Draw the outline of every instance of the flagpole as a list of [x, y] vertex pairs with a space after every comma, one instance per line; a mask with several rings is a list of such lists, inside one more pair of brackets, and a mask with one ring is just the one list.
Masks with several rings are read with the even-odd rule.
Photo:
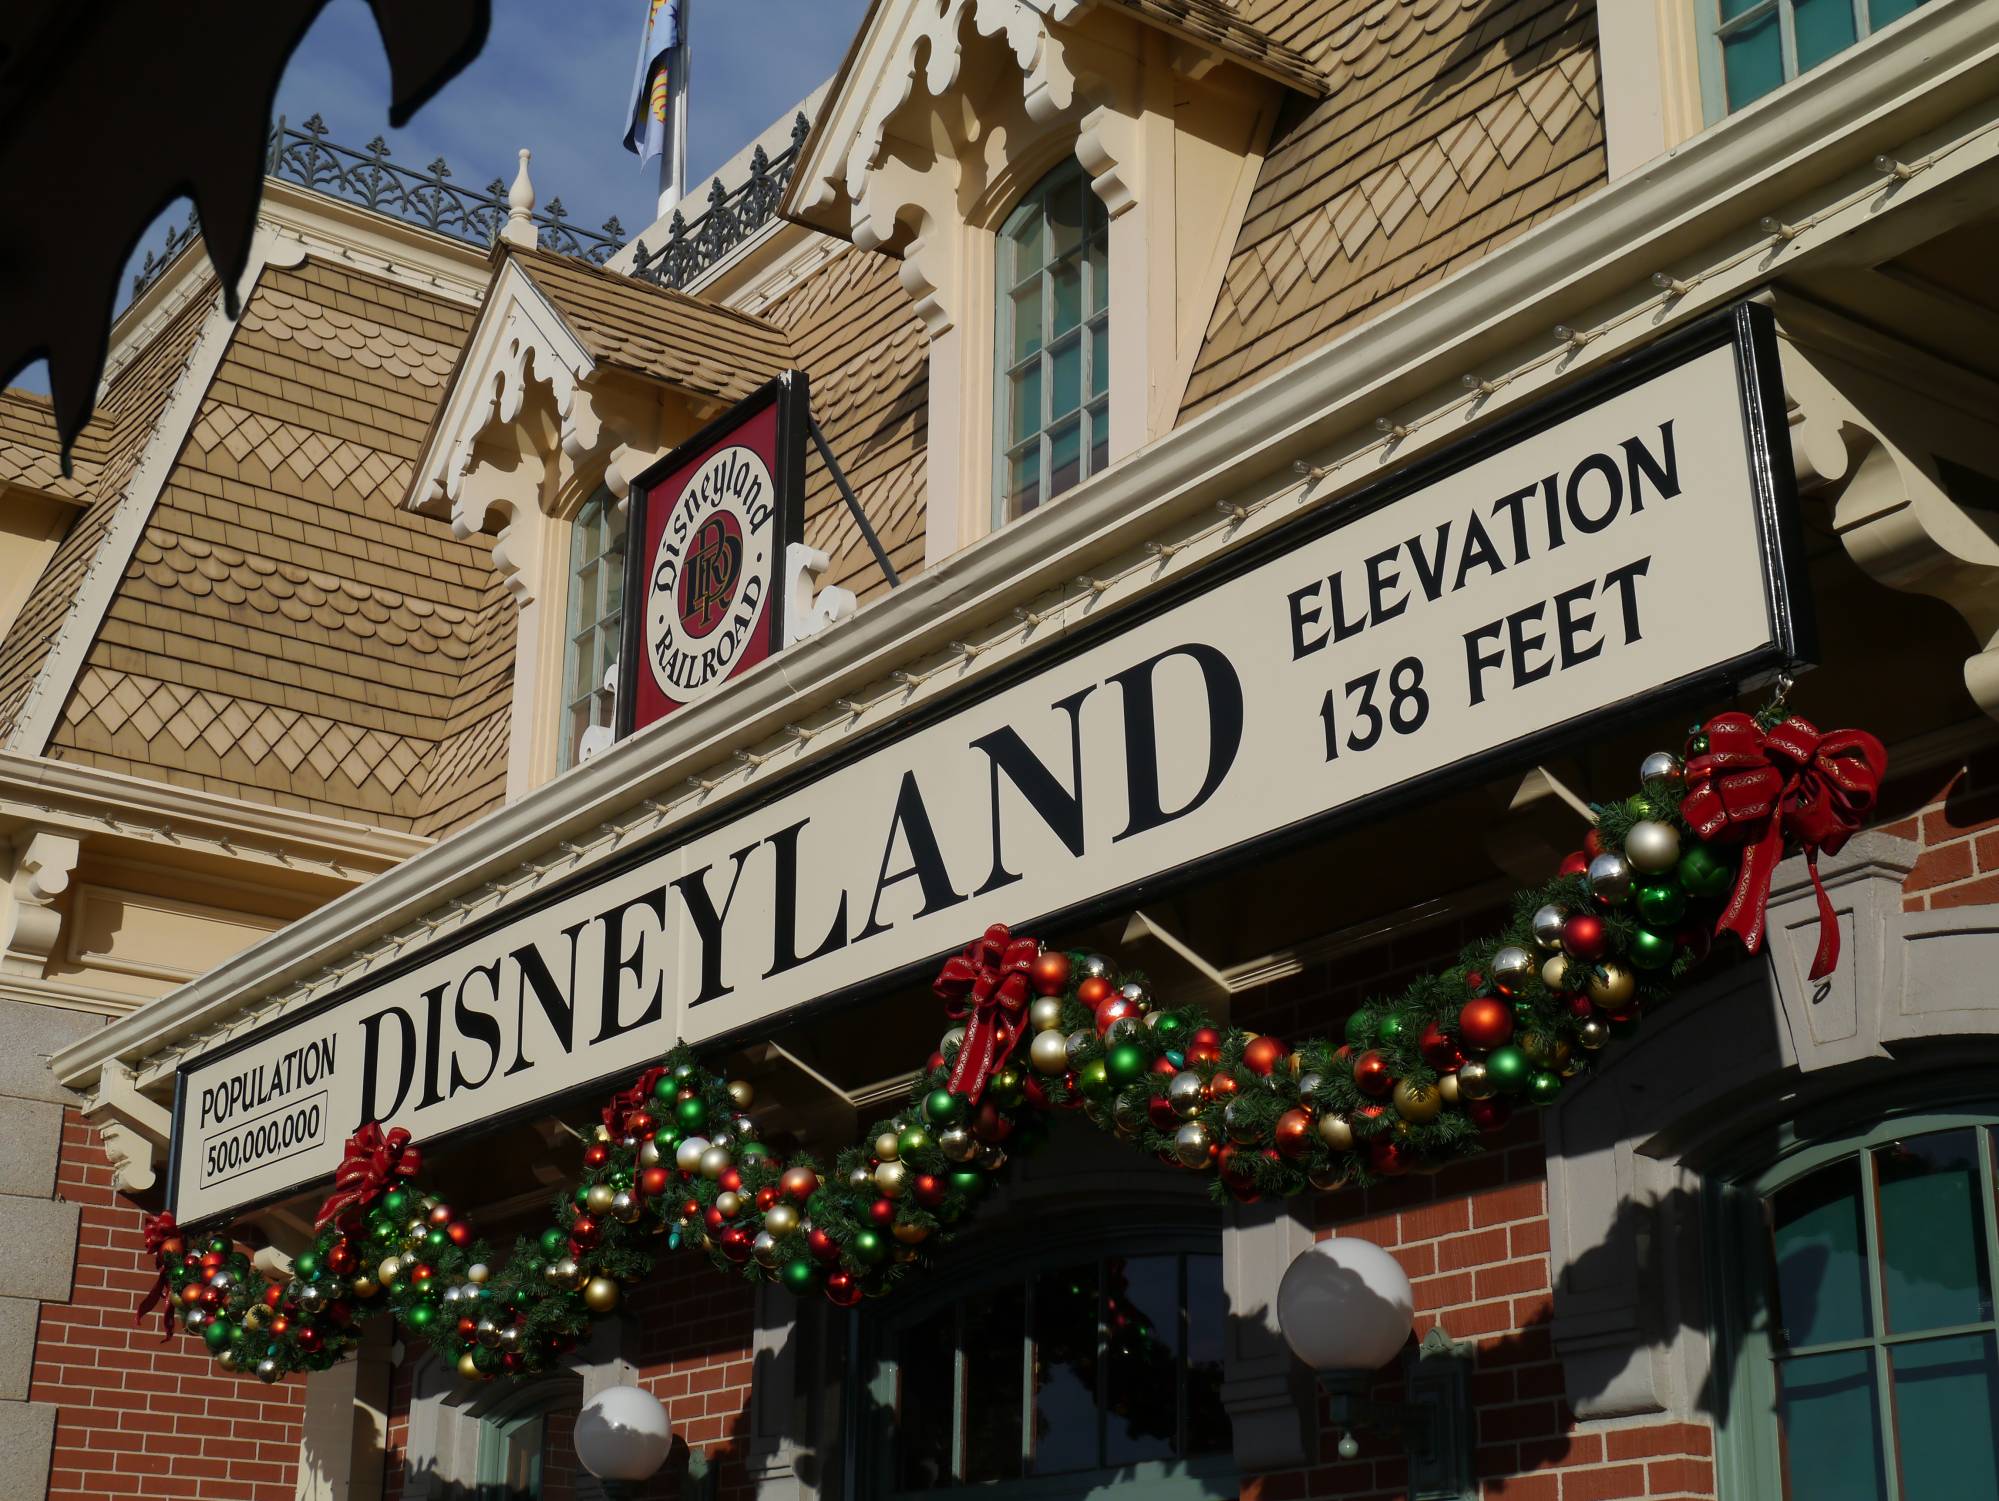
[[670, 76], [671, 92], [670, 106], [671, 128], [667, 149], [661, 153], [658, 216], [665, 219], [678, 206], [685, 193], [687, 121], [689, 88], [690, 31], [693, 0], [680, 0], [677, 42]]

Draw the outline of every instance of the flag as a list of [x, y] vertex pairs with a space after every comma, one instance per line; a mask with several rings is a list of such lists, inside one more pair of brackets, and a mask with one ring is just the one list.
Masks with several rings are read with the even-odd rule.
[[681, 81], [676, 75], [683, 69], [678, 50], [681, 42], [681, 0], [647, 0], [645, 23], [633, 86], [623, 146], [644, 161], [672, 153], [673, 96]]

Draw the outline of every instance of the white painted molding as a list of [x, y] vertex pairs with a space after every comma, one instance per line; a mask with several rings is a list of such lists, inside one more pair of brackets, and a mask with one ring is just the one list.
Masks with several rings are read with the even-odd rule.
[[96, 1094], [85, 1114], [112, 1160], [114, 1189], [127, 1194], [143, 1193], [155, 1185], [158, 1165], [167, 1151], [172, 1131], [171, 1112], [136, 1090], [130, 1070], [115, 1064], [106, 1068], [100, 1076]]
[[51, 829], [30, 828], [14, 836], [8, 914], [0, 944], [0, 972], [39, 978], [58, 945], [64, 919], [55, 902], [68, 887], [80, 855], [80, 843], [76, 837]]
[[820, 633], [832, 624], [851, 618], [859, 609], [858, 599], [851, 591], [837, 586], [828, 586], [814, 593], [817, 576], [830, 567], [831, 559], [825, 551], [802, 543], [788, 544], [785, 559], [786, 572], [784, 644], [788, 647]]
[[[1051, 626], [1139, 598], [1299, 509], [1273, 503], [1205, 546], [1187, 548], [1170, 568], [1146, 567], [1102, 596], [1083, 597], [1072, 582], [1174, 527], [1213, 521], [1215, 506], [1299, 493], [1293, 463], [1375, 448], [1374, 419], [1426, 393], [1442, 407], [1460, 404], [1465, 370], [1516, 371], [1474, 414], [1489, 421], [1763, 282], [1766, 257], [1738, 260], [1665, 310], [1649, 280], [1669, 244], [1674, 258], [1739, 246], [1759, 215], [1844, 201], [1858, 172], [1883, 148], [1941, 155], [1895, 194], [1898, 207], [1957, 190], [1964, 176], [1999, 158], [1999, 6], [1935, 6], [1884, 33], [1859, 57], [1820, 68], [1760, 107], [1708, 131], [1654, 169], [1628, 178], [1206, 413], [1066, 496], [918, 576], [838, 630], [815, 637], [303, 919], [55, 1056], [53, 1070], [70, 1087], [88, 1087], [105, 1059], [141, 1060], [361, 950], [498, 877], [520, 882], [522, 863], [654, 798], [672, 797], [690, 778], [956, 640], [977, 639], [1024, 607], [1044, 613]], [[1790, 251], [1789, 267], [1881, 213], [1878, 191], [1828, 216]], [[1594, 311], [1600, 318], [1631, 312], [1557, 368], [1544, 361], [1552, 325]], [[1397, 445], [1396, 461], [1408, 463], [1466, 431], [1464, 422], [1435, 421]], [[772, 763], [772, 773], [809, 763], [844, 742], [825, 732]], [[1312, 488], [1304, 504], [1324, 504], [1380, 471], [1361, 461], [1342, 480]], [[950, 680], [953, 686], [1005, 667], [1014, 651], [994, 649]], [[698, 804], [704, 817], [757, 779], [744, 775]], [[899, 697], [897, 713], [926, 701], [922, 691]]]

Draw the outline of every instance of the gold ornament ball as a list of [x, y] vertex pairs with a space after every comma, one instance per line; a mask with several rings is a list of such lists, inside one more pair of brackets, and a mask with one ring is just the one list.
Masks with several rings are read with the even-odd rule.
[[1531, 1060], [1545, 1067], [1558, 1070], [1567, 1064], [1572, 1054], [1571, 1046], [1566, 1040], [1556, 1036], [1530, 1031], [1521, 1038], [1520, 1046]]
[[1456, 1074], [1458, 1092], [1464, 1098], [1470, 1100], [1482, 1100], [1492, 1098], [1498, 1091], [1498, 1084], [1491, 1076], [1489, 1068], [1483, 1061], [1471, 1060], [1461, 1065]]
[[583, 1288], [583, 1296], [586, 1306], [593, 1312], [601, 1315], [611, 1313], [617, 1306], [620, 1299], [620, 1288], [615, 1280], [599, 1276], [590, 1278]]
[[900, 1198], [905, 1191], [908, 1169], [904, 1164], [898, 1161], [885, 1161], [878, 1166], [873, 1176], [874, 1185], [884, 1197], [892, 1200]]
[[702, 1176], [711, 1180], [719, 1178], [733, 1166], [733, 1157], [727, 1149], [718, 1145], [710, 1145], [701, 1155], [699, 1167]]
[[594, 1130], [594, 1139], [599, 1142], [607, 1142], [611, 1139], [608, 1127], [600, 1123]]
[[240, 1358], [237, 1351], [231, 1348], [224, 1348], [217, 1357], [217, 1361], [221, 1368], [227, 1371], [234, 1372], [240, 1367]]
[[754, 1103], [755, 1093], [752, 1085], [741, 1079], [728, 1082], [726, 1088], [730, 1099], [738, 1110], [747, 1110]]
[[1550, 991], [1560, 994], [1572, 991], [1575, 987], [1579, 971], [1566, 954], [1556, 953], [1546, 959], [1541, 968], [1541, 977], [1544, 984]]
[[254, 1304], [244, 1312], [240, 1323], [244, 1330], [254, 1333], [263, 1328], [268, 1318], [268, 1311], [263, 1304]]
[[1587, 983], [1587, 993], [1594, 1003], [1613, 1014], [1629, 1006], [1635, 997], [1636, 987], [1635, 975], [1630, 969], [1614, 963], [1602, 966], [1600, 973], [1593, 973]]
[[1649, 874], [1656, 874], [1673, 868], [1680, 858], [1681, 844], [1677, 829], [1672, 825], [1654, 820], [1642, 820], [1633, 824], [1627, 832], [1624, 849], [1624, 857], [1635, 870]]
[[1592, 1051], [1598, 1050], [1607, 1045], [1611, 1038], [1611, 1030], [1609, 1024], [1601, 1019], [1592, 1017], [1583, 1021], [1578, 1028], [1578, 1040], [1584, 1049]]
[[1309, 1168], [1307, 1175], [1308, 1180], [1315, 1189], [1324, 1192], [1336, 1191], [1347, 1183], [1349, 1175], [1344, 1167], [1331, 1164]]
[[1066, 1040], [1059, 1028], [1038, 1031], [1029, 1047], [1029, 1062], [1036, 1072], [1049, 1076], [1058, 1075], [1066, 1071], [1069, 1065]]
[[1035, 1032], [1058, 1031], [1062, 1028], [1063, 1003], [1059, 997], [1038, 997], [1030, 1006], [1029, 1018], [1031, 1027]]
[[468, 1281], [474, 1284], [484, 1284], [490, 1276], [490, 1269], [485, 1263], [473, 1263], [467, 1270], [465, 1275]]
[[752, 1244], [752, 1257], [764, 1268], [774, 1268], [777, 1260], [777, 1239], [766, 1229], [757, 1234]]
[[716, 1196], [713, 1202], [714, 1206], [724, 1219], [734, 1219], [742, 1210], [742, 1200], [739, 1194], [729, 1191], [723, 1191]]
[[596, 1184], [587, 1189], [585, 1205], [590, 1214], [600, 1218], [610, 1213], [615, 1196], [615, 1190], [607, 1184]]
[[1321, 1143], [1332, 1151], [1347, 1151], [1353, 1147], [1355, 1138], [1351, 1123], [1344, 1115], [1330, 1112], [1319, 1117], [1316, 1128]]
[[1432, 1121], [1440, 1114], [1444, 1103], [1438, 1089], [1405, 1079], [1396, 1084], [1393, 1094], [1393, 1102], [1397, 1112], [1405, 1122], [1420, 1124]]
[[393, 1283], [400, 1275], [403, 1263], [398, 1255], [382, 1259], [377, 1269], [378, 1280], [384, 1284]]
[[891, 1230], [896, 1241], [906, 1245], [915, 1245], [928, 1238], [929, 1230], [920, 1224], [908, 1223], [896, 1223]]
[[545, 1267], [544, 1277], [551, 1285], [564, 1290], [574, 1289], [582, 1280], [581, 1270], [577, 1262], [572, 1258], [565, 1257]]
[[1459, 1103], [1460, 1091], [1458, 1078], [1455, 1073], [1440, 1075], [1436, 1083], [1436, 1091], [1444, 1103], [1448, 1105]]
[[659, 1165], [662, 1159], [660, 1149], [655, 1141], [649, 1139], [644, 1142], [639, 1151], [639, 1162], [641, 1167], [650, 1167]]
[[900, 1154], [900, 1139], [898, 1131], [890, 1130], [877, 1135], [873, 1147], [874, 1156], [882, 1163], [897, 1161]]
[[848, 1182], [850, 1188], [859, 1192], [865, 1192], [870, 1189], [873, 1180], [871, 1168], [863, 1165], [854, 1167], [849, 1173]]
[[775, 1236], [786, 1236], [797, 1230], [800, 1224], [800, 1213], [794, 1205], [778, 1203], [773, 1205], [765, 1212], [764, 1221], [765, 1228]]

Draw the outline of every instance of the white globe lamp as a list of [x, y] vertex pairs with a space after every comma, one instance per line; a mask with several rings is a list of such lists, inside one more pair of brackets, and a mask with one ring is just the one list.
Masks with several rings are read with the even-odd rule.
[[667, 1459], [673, 1438], [664, 1408], [651, 1394], [636, 1386], [619, 1386], [603, 1390], [583, 1405], [574, 1427], [573, 1442], [580, 1464], [603, 1483], [604, 1493], [613, 1501], [637, 1495], [637, 1487], [656, 1473]]
[[1306, 1365], [1319, 1374], [1374, 1372], [1394, 1359], [1410, 1336], [1414, 1311], [1412, 1283], [1392, 1255], [1371, 1241], [1348, 1237], [1322, 1239], [1292, 1262], [1282, 1278], [1278, 1293], [1278, 1320], [1288, 1344]]

